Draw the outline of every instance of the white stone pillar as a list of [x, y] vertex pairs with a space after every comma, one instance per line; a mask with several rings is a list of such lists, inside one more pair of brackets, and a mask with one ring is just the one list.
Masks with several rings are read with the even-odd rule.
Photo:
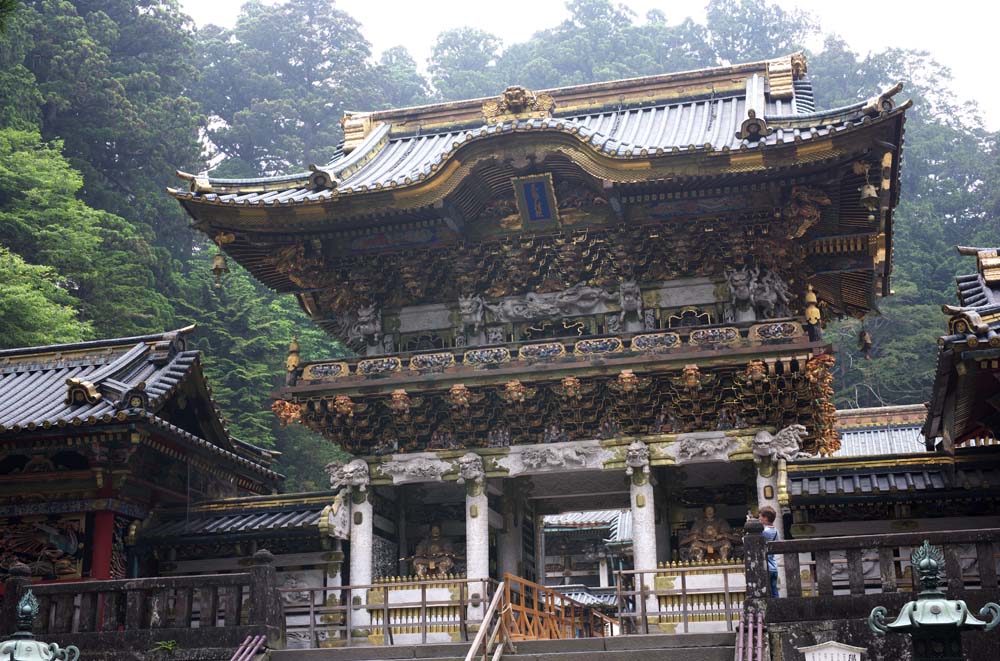
[[[627, 453], [627, 473], [630, 477], [630, 503], [633, 522], [633, 557], [635, 571], [649, 571], [657, 569], [657, 549], [654, 492], [650, 476], [649, 451], [643, 442], [635, 441], [629, 447]], [[647, 590], [654, 590], [654, 573], [645, 573], [640, 576]], [[646, 603], [647, 612], [655, 612], [659, 610], [655, 596], [650, 596]], [[638, 573], [635, 582], [637, 590], [640, 583]]]
[[603, 588], [610, 586], [609, 577], [609, 572], [608, 561], [606, 557], [601, 557], [599, 560], [599, 586]]
[[[370, 585], [372, 581], [374, 533], [373, 507], [368, 497], [368, 491], [357, 491], [352, 495], [351, 510], [350, 562], [350, 585]], [[361, 606], [351, 612], [352, 629], [367, 629], [371, 623], [370, 614], [366, 607], [367, 601], [367, 590], [352, 591], [351, 600], [352, 606]]]
[[785, 539], [783, 527], [782, 508], [778, 500], [778, 487], [777, 483], [778, 473], [776, 462], [770, 465], [770, 471], [762, 464], [758, 465], [756, 480], [758, 509], [765, 506], [771, 506], [777, 514], [774, 525], [778, 530], [780, 539]]
[[[371, 585], [372, 574], [374, 539], [373, 507], [369, 499], [370, 472], [367, 463], [362, 459], [354, 459], [347, 463], [332, 462], [326, 466], [332, 490], [340, 490], [342, 501], [350, 501], [349, 518], [350, 560], [349, 575], [350, 585]], [[352, 592], [350, 598], [352, 609], [350, 613], [352, 629], [359, 629], [358, 636], [370, 626], [370, 616], [366, 608], [367, 594], [364, 590]]]
[[470, 602], [466, 616], [471, 620], [482, 620], [487, 604], [487, 594], [489, 574], [489, 507], [486, 492], [485, 469], [481, 458], [475, 453], [469, 452], [459, 460], [459, 482], [466, 485], [466, 576], [469, 580], [468, 587]]
[[[466, 497], [466, 576], [470, 579], [469, 588], [470, 604], [467, 616], [472, 620], [481, 619], [485, 611], [489, 572], [489, 520], [488, 501], [485, 491], [484, 485], [470, 485]], [[477, 594], [479, 603], [474, 604]]]

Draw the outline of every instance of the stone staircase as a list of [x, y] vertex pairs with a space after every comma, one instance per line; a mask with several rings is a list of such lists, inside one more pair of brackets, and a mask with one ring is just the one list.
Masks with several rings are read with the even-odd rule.
[[[729, 661], [734, 659], [735, 633], [701, 633], [697, 634], [660, 634], [553, 640], [521, 641], [516, 643], [516, 654], [504, 654], [503, 659], [510, 661]], [[469, 643], [427, 644], [425, 645], [285, 650], [270, 651], [271, 661], [392, 661], [396, 660], [463, 661], [469, 649]]]

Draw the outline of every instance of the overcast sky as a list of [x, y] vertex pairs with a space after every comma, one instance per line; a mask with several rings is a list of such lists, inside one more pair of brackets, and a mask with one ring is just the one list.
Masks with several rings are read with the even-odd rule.
[[[834, 32], [843, 36], [853, 49], [863, 54], [889, 47], [929, 50], [938, 61], [952, 69], [959, 98], [977, 101], [989, 129], [1000, 130], [1000, 87], [994, 79], [1000, 5], [996, 0], [963, 0], [948, 2], [931, 2], [927, 0], [891, 0], [879, 3], [868, 0], [777, 0], [785, 8], [799, 7], [817, 16], [824, 32]], [[506, 0], [500, 5], [467, 0], [338, 0], [335, 5], [355, 17], [362, 25], [363, 34], [371, 42], [376, 55], [386, 48], [403, 44], [423, 69], [437, 34], [443, 30], [468, 25], [489, 30], [509, 44], [527, 39], [535, 31], [553, 26], [567, 17], [564, 0]], [[672, 25], [689, 16], [703, 23], [706, 0], [621, 0], [641, 18], [651, 7], [663, 10]], [[231, 26], [244, 0], [180, 0], [199, 26], [209, 23]]]

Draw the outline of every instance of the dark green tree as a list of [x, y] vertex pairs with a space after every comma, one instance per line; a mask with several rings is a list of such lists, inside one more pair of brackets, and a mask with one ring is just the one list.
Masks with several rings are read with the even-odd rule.
[[89, 323], [81, 321], [75, 308], [76, 300], [66, 292], [57, 273], [49, 267], [28, 264], [22, 258], [0, 245], [0, 327], [3, 331], [0, 335], [0, 349], [80, 341], [93, 337], [93, 329]]
[[80, 192], [89, 204], [121, 216], [148, 232], [147, 238], [163, 251], [157, 256], [157, 277], [169, 282], [170, 258], [182, 259], [190, 252], [191, 234], [177, 205], [163, 194], [164, 186], [174, 182], [172, 174], [175, 168], [196, 168], [200, 159], [199, 128], [203, 123], [197, 105], [187, 97], [189, 83], [196, 78], [190, 20], [180, 12], [177, 0], [30, 0], [24, 4], [24, 28], [31, 41], [23, 62], [35, 77], [42, 98], [40, 127], [44, 139], [60, 138], [72, 165], [83, 173], [86, 185]]
[[721, 61], [734, 64], [751, 61], [768, 59], [802, 50], [807, 39], [819, 30], [815, 18], [800, 10], [786, 10], [765, 0], [709, 0], [706, 8], [707, 28], [715, 53]]
[[496, 94], [503, 86], [497, 63], [500, 54], [501, 42], [497, 37], [483, 30], [472, 28], [457, 28], [440, 33], [436, 40], [428, 67], [434, 87], [443, 99], [450, 100], [474, 98]]
[[413, 78], [405, 72], [407, 61], [400, 53], [390, 54], [384, 76], [370, 60], [370, 46], [361, 34], [359, 24], [344, 12], [333, 8], [328, 0], [291, 0], [273, 5], [254, 0], [244, 5], [233, 31], [210, 26], [198, 33], [198, 64], [202, 75], [197, 96], [219, 125], [209, 128], [208, 134], [221, 155], [233, 161], [219, 171], [225, 175], [257, 173], [266, 175], [303, 170], [307, 164], [329, 162], [342, 135], [339, 120], [347, 110], [376, 109], [384, 105], [379, 84], [403, 83], [411, 89], [398, 91], [398, 97], [413, 101]]
[[77, 197], [84, 181], [61, 154], [61, 143], [45, 143], [36, 131], [0, 129], [0, 243], [30, 263], [50, 267], [61, 277], [61, 286], [78, 300], [81, 318], [90, 322], [100, 335], [122, 335], [139, 334], [151, 328], [162, 329], [173, 324], [171, 307], [154, 280], [152, 248], [132, 225], [120, 217], [92, 208]]

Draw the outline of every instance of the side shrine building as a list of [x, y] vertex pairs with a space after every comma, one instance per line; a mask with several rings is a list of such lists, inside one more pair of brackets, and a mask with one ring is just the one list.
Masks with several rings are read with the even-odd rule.
[[[361, 586], [392, 577], [463, 576], [474, 582], [510, 574], [544, 583], [546, 556], [541, 522], [546, 514], [621, 508], [630, 511], [633, 576], [649, 584], [659, 564], [673, 561], [724, 566], [742, 555], [740, 529], [749, 511], [768, 505], [787, 514], [791, 462], [803, 455], [826, 457], [840, 448], [832, 399], [833, 357], [821, 330], [827, 319], [866, 315], [890, 289], [892, 233], [907, 103], [897, 104], [898, 85], [848, 107], [817, 111], [804, 57], [794, 55], [751, 64], [541, 91], [514, 86], [491, 98], [388, 111], [348, 113], [342, 121], [346, 138], [336, 158], [299, 175], [232, 181], [182, 173], [189, 187], [170, 191], [221, 251], [270, 287], [294, 295], [308, 315], [358, 354], [348, 359], [305, 360], [293, 342], [274, 410], [285, 422], [299, 422], [347, 450], [355, 459], [328, 469], [342, 497], [329, 525], [349, 548], [345, 581]], [[357, 635], [369, 629], [371, 609], [354, 616]], [[721, 574], [704, 584], [723, 591]]]

